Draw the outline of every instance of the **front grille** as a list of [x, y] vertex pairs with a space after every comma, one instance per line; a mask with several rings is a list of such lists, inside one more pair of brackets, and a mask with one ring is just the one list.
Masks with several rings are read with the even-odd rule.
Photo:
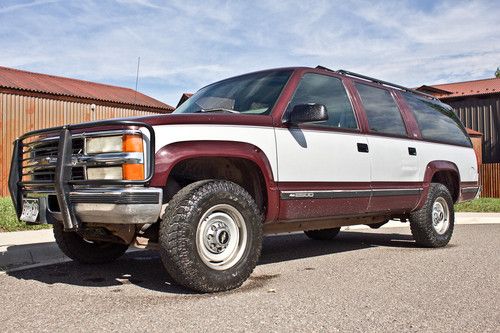
[[[41, 138], [24, 144], [21, 164], [23, 180], [32, 181], [40, 181], [50, 183], [55, 181], [55, 171], [58, 155], [59, 137], [53, 137], [51, 138]], [[84, 145], [84, 138], [73, 138], [72, 143], [72, 152], [73, 156], [78, 156], [83, 155]], [[72, 180], [81, 180], [85, 179], [85, 172], [84, 167], [78, 166], [72, 168]]]

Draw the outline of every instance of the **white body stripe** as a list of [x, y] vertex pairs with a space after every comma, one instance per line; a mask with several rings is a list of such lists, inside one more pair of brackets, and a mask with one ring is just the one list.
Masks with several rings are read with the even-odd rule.
[[279, 182], [340, 182], [344, 181], [353, 182], [370, 182], [370, 158], [369, 153], [360, 153], [357, 149], [357, 143], [367, 143], [366, 139], [362, 134], [340, 132], [293, 129], [276, 128], [276, 135], [278, 155], [279, 177]]
[[478, 181], [478, 173], [476, 156], [473, 149], [471, 148], [442, 144], [420, 141], [416, 141], [415, 145], [419, 159], [419, 163], [421, 167], [419, 171], [420, 177], [423, 179], [425, 168], [429, 162], [437, 160], [448, 161], [455, 163], [459, 171], [461, 180], [463, 182], [467, 182]]
[[274, 181], [278, 181], [277, 177], [278, 173], [274, 129], [270, 127], [239, 125], [196, 124], [183, 124], [181, 125], [162, 125], [154, 126], [156, 143], [156, 151], [169, 144], [177, 142], [200, 141], [214, 140], [249, 143], [261, 149], [268, 158], [273, 174]]
[[[432, 161], [449, 161], [456, 164], [460, 173], [461, 181], [477, 181], [478, 177], [475, 154], [472, 148], [412, 140], [342, 132], [277, 128], [245, 125], [227, 125], [183, 124], [181, 125], [164, 125], [154, 126], [156, 138], [156, 150], [172, 143], [179, 142], [213, 140], [249, 143], [261, 149], [267, 157], [272, 169], [274, 180], [282, 182], [355, 182], [388, 181], [404, 182], [423, 181], [426, 167]], [[369, 147], [369, 153], [358, 152], [356, 143], [366, 143]], [[407, 147], [413, 147], [418, 152], [416, 156], [409, 155]]]

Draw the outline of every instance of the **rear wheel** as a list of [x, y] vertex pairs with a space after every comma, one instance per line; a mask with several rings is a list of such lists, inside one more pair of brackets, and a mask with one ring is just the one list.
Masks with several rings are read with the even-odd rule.
[[160, 233], [159, 238], [161, 258], [167, 271], [176, 282], [191, 289], [202, 292], [213, 292], [229, 290], [239, 287], [250, 275], [255, 267], [262, 247], [262, 225], [261, 216], [253, 198], [241, 186], [228, 181], [209, 180], [196, 182], [187, 186], [177, 193], [169, 203], [160, 226]]
[[316, 240], [330, 240], [336, 237], [340, 231], [340, 227], [336, 228], [333, 228], [317, 230], [312, 230], [304, 231], [305, 235], [310, 238]]
[[441, 247], [447, 245], [452, 236], [454, 225], [454, 210], [453, 201], [449, 191], [444, 185], [437, 183], [430, 183], [428, 196], [424, 205], [421, 209], [415, 212], [410, 215], [410, 225], [412, 234], [417, 244], [421, 246], [430, 247]]
[[88, 264], [98, 264], [111, 262], [117, 259], [127, 251], [128, 245], [124, 244], [100, 241], [90, 241], [83, 238], [82, 236], [75, 232], [65, 232], [62, 223], [56, 221], [53, 225], [53, 231], [56, 242], [63, 253], [70, 258], [81, 263]]

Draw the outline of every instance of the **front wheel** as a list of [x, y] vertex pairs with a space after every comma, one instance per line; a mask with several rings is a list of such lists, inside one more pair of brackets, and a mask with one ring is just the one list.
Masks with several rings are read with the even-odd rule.
[[63, 253], [70, 258], [81, 263], [88, 264], [98, 264], [111, 262], [117, 259], [127, 251], [128, 245], [124, 244], [100, 241], [90, 241], [83, 238], [82, 236], [75, 232], [65, 232], [63, 226], [58, 220], [53, 225], [53, 231], [56, 242]]
[[430, 183], [428, 196], [424, 205], [420, 210], [413, 212], [410, 216], [410, 226], [413, 237], [418, 245], [426, 247], [442, 247], [448, 244], [452, 236], [454, 225], [454, 210], [453, 201], [449, 191], [444, 185], [437, 183]]
[[236, 184], [228, 181], [207, 180], [196, 182], [185, 187], [176, 194], [169, 203], [160, 226], [159, 240], [161, 257], [167, 271], [176, 282], [191, 289], [202, 292], [213, 292], [229, 290], [239, 287], [250, 275], [255, 267], [262, 247], [262, 226], [261, 215], [254, 200], [243, 188]]

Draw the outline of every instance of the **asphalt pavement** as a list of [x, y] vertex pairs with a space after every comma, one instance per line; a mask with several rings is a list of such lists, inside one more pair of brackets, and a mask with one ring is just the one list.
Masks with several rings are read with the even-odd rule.
[[249, 280], [238, 290], [215, 294], [195, 294], [174, 284], [162, 267], [157, 253], [150, 251], [129, 253], [115, 263], [96, 266], [86, 266], [71, 262], [8, 272], [0, 275], [0, 320], [2, 332], [40, 331], [63, 332], [103, 331], [220, 332], [232, 331], [277, 332], [499, 332], [500, 323], [500, 225], [496, 224], [456, 225], [454, 237], [447, 247], [439, 249], [416, 248], [407, 227], [343, 231], [334, 241], [312, 241], [300, 233], [266, 237], [260, 262]]

